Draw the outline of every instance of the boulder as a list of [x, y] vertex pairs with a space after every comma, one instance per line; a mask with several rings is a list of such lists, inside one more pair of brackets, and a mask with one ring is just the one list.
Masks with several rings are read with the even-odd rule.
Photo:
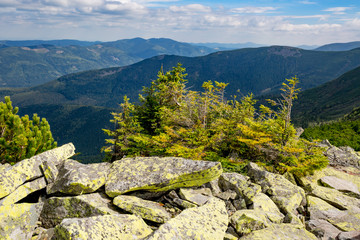
[[46, 186], [46, 182], [44, 177], [42, 177], [26, 183], [17, 188], [16, 190], [9, 195], [4, 198], [0, 200], [0, 205], [6, 205], [13, 204], [24, 198], [30, 194], [34, 192], [45, 188]]
[[43, 176], [40, 165], [45, 161], [52, 161], [56, 163], [59, 163], [75, 154], [75, 149], [74, 144], [70, 143], [60, 147], [50, 150], [37, 155], [29, 159], [22, 160], [11, 167], [9, 167], [4, 171], [0, 171], [0, 199], [8, 195], [21, 185], [26, 182]]
[[30, 239], [36, 226], [41, 210], [43, 203], [37, 203], [33, 204], [29, 203], [22, 203], [20, 204], [13, 204], [0, 206], [0, 239], [13, 240]]
[[342, 232], [342, 231], [337, 228], [333, 225], [327, 221], [322, 219], [315, 219], [308, 221], [306, 225], [308, 230], [311, 232], [320, 239], [324, 240], [335, 239], [338, 235], [338, 234]]
[[55, 180], [51, 187], [47, 189], [47, 193], [50, 194], [58, 192], [66, 194], [76, 195], [80, 195], [86, 193], [90, 193], [94, 192], [98, 189], [105, 184], [107, 175], [110, 168], [110, 163], [83, 164], [80, 163], [74, 160], [65, 160], [59, 168], [59, 171]]
[[211, 198], [207, 203], [202, 206], [188, 209], [186, 209], [174, 218], [171, 219], [159, 227], [155, 232], [145, 239], [148, 240], [158, 240], [181, 239], [201, 239], [224, 240], [225, 232], [228, 226], [228, 216], [226, 211], [225, 204], [223, 201], [216, 198]]
[[140, 218], [134, 215], [120, 214], [97, 216], [85, 218], [74, 218], [64, 219], [60, 224], [55, 227], [54, 234], [55, 239], [59, 240], [78, 239], [89, 239], [93, 240], [114, 239], [130, 239], [134, 240], [138, 239], [142, 239], [147, 236], [152, 232], [151, 228]]
[[343, 232], [339, 233], [339, 234], [336, 239], [339, 240], [360, 240], [360, 230], [356, 231], [346, 232]]
[[266, 213], [259, 210], [243, 209], [245, 210], [241, 210], [237, 211], [231, 216], [230, 221], [231, 225], [235, 228], [236, 232], [241, 235], [247, 234], [253, 231], [254, 231], [268, 227], [271, 223], [267, 218]]
[[305, 193], [303, 189], [293, 184], [281, 175], [268, 172], [260, 168], [257, 164], [253, 163], [248, 163], [248, 174], [255, 183], [260, 184], [263, 193], [265, 193], [270, 196], [270, 197], [283, 213], [291, 212], [295, 213], [297, 208], [301, 205], [305, 203]]
[[261, 192], [261, 188], [260, 185], [255, 184], [251, 182], [249, 177], [242, 175], [238, 173], [224, 173], [220, 176], [219, 180], [219, 184], [223, 191], [231, 190], [235, 191], [238, 195], [240, 197], [245, 199], [248, 205], [252, 203], [252, 198], [256, 195]]
[[204, 204], [212, 197], [212, 193], [210, 189], [208, 188], [193, 189], [189, 188], [180, 188], [179, 193], [180, 197], [183, 199], [193, 203], [199, 206], [203, 205]]
[[251, 233], [240, 238], [239, 240], [262, 240], [266, 239], [287, 240], [317, 240], [317, 237], [303, 228], [289, 224], [274, 224], [266, 228], [252, 232]]
[[336, 177], [334, 176], [325, 176], [321, 178], [320, 181], [322, 184], [324, 186], [336, 189], [336, 190], [344, 192], [350, 192], [357, 195], [358, 196], [360, 196], [360, 193], [357, 186], [353, 183]]
[[175, 189], [182, 187], [189, 187], [200, 186], [219, 177], [222, 172], [221, 164], [217, 162], [203, 161], [195, 161], [187, 159], [170, 157], [161, 158], [157, 157], [141, 157], [137, 158], [126, 158], [113, 162], [105, 187], [106, 192], [111, 198], [121, 194], [137, 190], [158, 191], [165, 191]]
[[310, 196], [308, 196], [308, 211], [310, 215], [310, 220], [320, 220], [318, 219], [326, 220], [337, 228], [343, 231], [352, 231], [360, 229], [360, 212], [355, 213], [348, 210], [340, 210], [319, 198]]
[[119, 213], [111, 203], [111, 199], [110, 201], [105, 194], [96, 193], [91, 194], [87, 194], [79, 196], [65, 197], [52, 197], [46, 200], [40, 217], [43, 226], [47, 228], [55, 227], [58, 224], [65, 218], [74, 218], [95, 216], [100, 215], [115, 214]]
[[260, 193], [253, 198], [253, 203], [251, 207], [251, 208], [258, 211], [264, 212], [267, 217], [271, 222], [276, 223], [281, 223], [284, 219], [285, 216], [281, 213], [279, 209], [276, 205], [266, 194]]
[[170, 213], [167, 212], [159, 203], [141, 199], [134, 196], [119, 195], [113, 199], [113, 204], [122, 209], [135, 215], [139, 216], [144, 219], [159, 223], [163, 223], [170, 219], [171, 217]]
[[355, 167], [359, 169], [360, 169], [360, 158], [359, 154], [350, 147], [341, 147], [339, 148], [334, 146], [330, 146], [325, 152], [324, 155], [328, 157], [329, 160], [329, 164], [333, 166], [347, 166]]

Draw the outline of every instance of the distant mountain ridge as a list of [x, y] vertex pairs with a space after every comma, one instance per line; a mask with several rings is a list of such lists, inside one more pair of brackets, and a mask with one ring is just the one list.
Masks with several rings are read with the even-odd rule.
[[315, 49], [313, 50], [320, 51], [345, 51], [352, 50], [356, 48], [360, 48], [360, 41], [353, 41], [355, 42], [341, 43], [337, 43], [327, 44], [322, 46]]
[[[164, 54], [171, 54], [183, 56], [199, 56], [208, 54], [216, 51], [209, 48], [196, 46], [186, 43], [177, 42], [170, 39], [147, 39], [135, 38], [133, 39], [126, 39], [113, 42], [87, 42], [72, 40], [37, 41], [0, 41], [0, 87], [29, 87], [45, 83], [67, 74], [94, 69], [99, 69], [109, 67], [128, 65], [142, 60], [151, 57]], [[11, 47], [7, 46], [6, 44], [14, 45]]]

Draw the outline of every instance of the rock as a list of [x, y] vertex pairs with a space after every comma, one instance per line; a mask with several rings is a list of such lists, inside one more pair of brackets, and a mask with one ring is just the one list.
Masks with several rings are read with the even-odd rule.
[[306, 225], [307, 225], [307, 229], [320, 239], [325, 240], [332, 239], [336, 239], [339, 233], [343, 232], [337, 228], [327, 221], [322, 219], [316, 219], [314, 220], [309, 220]]
[[210, 188], [212, 192], [213, 196], [214, 195], [218, 194], [222, 192], [219, 186], [219, 184], [218, 179], [215, 179], [205, 184], [205, 187]]
[[52, 161], [58, 163], [70, 157], [75, 154], [75, 149], [72, 143], [70, 143], [60, 147], [44, 152], [33, 157], [32, 158], [23, 160], [10, 167], [5, 171], [0, 172], [0, 199], [8, 195], [21, 185], [26, 182], [43, 176], [40, 166], [44, 161]]
[[190, 202], [189, 201], [178, 198], [174, 198], [173, 201], [176, 204], [181, 207], [185, 209], [190, 208], [197, 207], [198, 205], [194, 203]]
[[253, 199], [252, 209], [264, 212], [267, 217], [271, 222], [276, 223], [281, 223], [283, 220], [285, 216], [281, 213], [279, 209], [273, 201], [266, 195], [262, 193], [258, 193]]
[[11, 165], [7, 163], [3, 164], [0, 163], [0, 174], [4, 171], [8, 171], [5, 169], [10, 168], [11, 168]]
[[238, 237], [235, 236], [229, 233], [225, 233], [224, 240], [238, 240]]
[[219, 184], [223, 191], [231, 190], [235, 191], [238, 195], [240, 197], [245, 199], [248, 205], [252, 203], [252, 198], [256, 195], [261, 192], [261, 188], [259, 185], [252, 183], [251, 182], [249, 177], [236, 173], [224, 173], [220, 176], [219, 180]]
[[283, 220], [283, 223], [287, 223], [298, 226], [304, 227], [304, 216], [302, 215], [300, 215], [300, 218], [296, 215], [293, 213], [289, 212], [289, 214], [288, 212]]
[[260, 184], [263, 193], [265, 193], [270, 196], [270, 197], [279, 208], [283, 212], [291, 212], [295, 213], [297, 208], [306, 201], [305, 197], [305, 193], [303, 189], [293, 184], [281, 175], [268, 172], [260, 168], [257, 164], [253, 163], [248, 163], [248, 175], [258, 184]]
[[259, 210], [255, 210], [246, 209], [237, 211], [231, 216], [230, 221], [231, 225], [235, 228], [236, 232], [241, 235], [247, 234], [253, 231], [254, 231], [268, 227], [271, 224], [267, 217], [266, 213]]
[[356, 209], [354, 210], [360, 209], [360, 199], [355, 198], [348, 196], [345, 195], [338, 191], [334, 189], [327, 188], [327, 187], [318, 186], [312, 191], [312, 195], [322, 199], [329, 203], [330, 203], [338, 208], [343, 210], [347, 209], [351, 210], [352, 209]]
[[155, 157], [141, 157], [137, 158], [126, 158], [113, 162], [105, 187], [106, 192], [111, 198], [121, 194], [137, 190], [160, 191], [165, 191], [183, 187], [189, 187], [200, 186], [219, 177], [222, 172], [221, 164], [217, 162], [201, 161], [196, 161], [180, 158], [167, 157], [163, 158]]
[[159, 223], [163, 223], [170, 219], [171, 217], [170, 213], [167, 212], [159, 203], [141, 199], [133, 196], [119, 195], [113, 199], [113, 204], [126, 211], [129, 212], [133, 213], [135, 215], [139, 216], [144, 219]]
[[6, 205], [0, 206], [0, 239], [13, 240], [30, 239], [36, 226], [41, 210], [43, 204], [41, 203], [32, 204], [28, 203], [22, 203], [20, 204], [16, 204]]
[[44, 161], [40, 166], [42, 170], [47, 183], [47, 193], [52, 188], [54, 184], [58, 174], [58, 169], [55, 163], [56, 162], [48, 161]]
[[54, 235], [54, 228], [46, 229], [40, 227], [40, 228], [35, 229], [33, 237], [32, 236], [31, 240], [51, 240]]
[[54, 235], [56, 240], [81, 239], [101, 240], [106, 239], [141, 239], [147, 236], [152, 232], [151, 228], [147, 226], [145, 222], [140, 218], [134, 215], [121, 214], [117, 214], [113, 215], [109, 215], [97, 216], [85, 218], [74, 218], [64, 219], [60, 224], [55, 227]]
[[78, 196], [68, 197], [52, 197], [46, 200], [43, 209], [41, 213], [41, 221], [43, 226], [47, 228], [55, 227], [58, 224], [65, 218], [74, 218], [95, 216], [100, 215], [115, 214], [119, 213], [111, 203], [111, 200], [105, 196], [107, 195], [96, 193]]
[[355, 230], [360, 229], [360, 212], [354, 213], [348, 210], [340, 210], [317, 197], [308, 196], [308, 210], [310, 214], [310, 220], [317, 220], [321, 219], [327, 221], [339, 229], [343, 231], [351, 231]]
[[180, 188], [179, 193], [180, 197], [183, 199], [193, 203], [199, 206], [203, 205], [204, 204], [212, 197], [212, 193], [210, 189], [208, 188], [193, 189], [189, 188]]
[[74, 160], [65, 160], [61, 166], [59, 167], [59, 171], [55, 180], [51, 187], [47, 189], [47, 194], [50, 194], [58, 192], [66, 194], [76, 195], [80, 195], [86, 193], [90, 193], [94, 192], [98, 189], [105, 184], [107, 175], [110, 168], [110, 163], [86, 164], [82, 164]]
[[231, 200], [235, 200], [238, 196], [236, 192], [231, 190], [228, 190], [224, 192], [221, 192], [215, 195], [217, 197], [223, 200], [227, 201], [231, 199]]
[[360, 240], [360, 231], [353, 231], [349, 232], [343, 232], [339, 233], [339, 234], [336, 239], [339, 240]]
[[339, 191], [346, 192], [351, 192], [356, 194], [360, 197], [360, 193], [357, 186], [353, 183], [333, 176], [325, 176], [320, 179], [320, 180], [323, 185], [327, 187], [333, 188]]
[[329, 149], [328, 148], [324, 154], [324, 155], [328, 157], [329, 161], [329, 164], [333, 166], [350, 166], [355, 167], [359, 169], [360, 167], [360, 157], [352, 148], [348, 147], [340, 147], [340, 148], [333, 146], [332, 145]]
[[42, 189], [46, 187], [45, 177], [42, 177], [22, 185], [9, 195], [4, 198], [0, 200], [0, 205], [6, 205], [13, 204], [24, 198], [30, 194], [34, 192]]
[[225, 205], [223, 201], [212, 197], [207, 203], [202, 206], [194, 208], [186, 209], [177, 216], [171, 219], [162, 225], [151, 235], [144, 239], [149, 240], [189, 239], [202, 239], [223, 240], [228, 224], [228, 214], [227, 216]]
[[240, 238], [240, 240], [262, 240], [266, 239], [287, 240], [317, 240], [316, 236], [309, 232], [303, 228], [289, 224], [274, 224], [266, 228], [252, 232], [249, 234]]

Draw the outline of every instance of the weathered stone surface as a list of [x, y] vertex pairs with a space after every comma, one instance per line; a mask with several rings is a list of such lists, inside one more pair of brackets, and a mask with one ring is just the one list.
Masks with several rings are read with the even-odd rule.
[[234, 200], [238, 198], [238, 196], [236, 192], [232, 190], [226, 190], [225, 192], [221, 192], [215, 195], [217, 197], [223, 200], [227, 201], [231, 199], [232, 200]]
[[182, 188], [179, 190], [179, 194], [181, 198], [188, 201], [196, 204], [199, 206], [203, 205], [204, 204], [212, 197], [212, 193], [210, 189], [208, 188], [193, 189], [189, 188]]
[[320, 179], [320, 180], [322, 184], [323, 185], [327, 187], [333, 188], [339, 191], [350, 192], [354, 193], [360, 196], [360, 193], [357, 186], [353, 183], [333, 176], [325, 176]]
[[336, 239], [339, 240], [360, 240], [360, 231], [353, 231], [349, 232], [345, 232], [339, 233], [339, 234]]
[[252, 207], [255, 211], [256, 210], [264, 212], [267, 217], [271, 222], [276, 223], [281, 223], [285, 217], [280, 211], [276, 205], [266, 194], [260, 193], [253, 198], [253, 202]]
[[238, 240], [238, 237], [235, 236], [229, 233], [225, 233], [224, 240]]
[[303, 228], [289, 224], [274, 224], [266, 228], [252, 232], [251, 233], [240, 238], [240, 240], [262, 240], [269, 239], [284, 240], [317, 240], [316, 236], [309, 232]]
[[253, 163], [248, 163], [248, 174], [256, 183], [261, 185], [262, 191], [264, 193], [266, 193], [283, 212], [295, 212], [298, 207], [306, 201], [305, 197], [305, 193], [303, 189], [293, 184], [281, 175], [268, 172], [260, 168], [257, 164]]
[[59, 192], [74, 195], [78, 195], [86, 193], [90, 193], [94, 192], [98, 189], [105, 184], [107, 175], [110, 168], [110, 163], [84, 164], [82, 164], [74, 160], [68, 160], [64, 161], [62, 165], [59, 168], [59, 172], [55, 181], [51, 188], [47, 189], [48, 194]]
[[328, 157], [330, 166], [331, 165], [340, 166], [351, 166], [353, 167], [360, 168], [360, 158], [359, 154], [354, 151], [355, 150], [350, 147], [340, 147], [340, 148], [333, 146], [332, 145], [329, 149], [328, 148], [324, 154], [324, 155]]
[[340, 210], [317, 197], [308, 196], [308, 210], [310, 214], [310, 220], [318, 220], [320, 219], [328, 221], [339, 229], [343, 231], [352, 231], [360, 229], [360, 212], [355, 213], [348, 210]]
[[41, 221], [44, 227], [49, 228], [53, 227], [60, 223], [65, 218], [87, 217], [100, 215], [115, 214], [120, 213], [111, 205], [111, 200], [107, 198], [104, 194], [95, 193], [78, 196], [70, 197], [52, 197], [46, 200], [43, 209], [41, 213]]
[[251, 182], [249, 177], [236, 173], [224, 173], [220, 176], [219, 180], [219, 184], [223, 191], [229, 190], [233, 190], [237, 193], [239, 197], [243, 198], [246, 200], [247, 204], [251, 204], [252, 202], [252, 198], [256, 195], [261, 192], [261, 188], [260, 185], [255, 184]]
[[223, 240], [228, 224], [228, 214], [227, 216], [225, 205], [223, 201], [212, 197], [207, 203], [200, 207], [186, 209], [177, 216], [171, 219], [162, 225], [152, 234], [145, 240], [159, 240], [182, 239], [202, 239]]
[[230, 221], [231, 225], [235, 228], [237, 233], [241, 235], [247, 234], [253, 231], [259, 230], [268, 227], [271, 223], [267, 218], [267, 217], [266, 213], [259, 210], [245, 209], [237, 211], [231, 216]]
[[171, 216], [159, 203], [141, 199], [133, 196], [119, 195], [113, 199], [113, 204], [126, 211], [134, 214], [139, 216], [144, 219], [159, 223], [163, 223], [171, 218]]
[[327, 221], [326, 220], [318, 219], [316, 220], [311, 220], [307, 222], [307, 229], [320, 239], [324, 240], [335, 239], [338, 235], [338, 234], [342, 232], [342, 231], [337, 228]]
[[173, 201], [176, 204], [181, 207], [187, 209], [185, 208], [190, 208], [197, 207], [198, 205], [194, 203], [190, 202], [189, 201], [178, 198], [174, 198]]
[[4, 170], [5, 172], [7, 168], [11, 167], [11, 165], [7, 163], [3, 164], [0, 164], [0, 175]]
[[6, 205], [13, 204], [24, 198], [30, 194], [34, 192], [42, 189], [46, 187], [46, 183], [44, 177], [42, 177], [22, 185], [9, 195], [4, 198], [0, 200], [0, 206], [2, 205]]
[[58, 169], [55, 163], [56, 162], [48, 161], [44, 161], [40, 166], [42, 170], [47, 183], [47, 191], [52, 188], [57, 177], [58, 173]]
[[74, 144], [70, 143], [60, 147], [44, 152], [33, 157], [32, 158], [23, 160], [17, 163], [13, 166], [5, 171], [0, 172], [0, 199], [8, 195], [21, 185], [26, 182], [43, 176], [40, 166], [44, 161], [52, 161], [58, 163], [74, 155], [75, 151]]
[[33, 237], [32, 236], [31, 240], [48, 240], [52, 239], [52, 238], [54, 234], [54, 228], [47, 229], [40, 227], [35, 229]]
[[30, 239], [36, 226], [42, 207], [42, 203], [31, 204], [29, 203], [23, 203], [19, 204], [15, 204], [7, 205], [0, 206], [0, 239], [10, 240]]
[[85, 218], [74, 218], [64, 219], [59, 225], [55, 227], [55, 236], [57, 240], [80, 239], [102, 240], [105, 239], [130, 239], [132, 240], [141, 239], [147, 236], [152, 232], [151, 228], [147, 226], [145, 222], [140, 218], [134, 215], [121, 214], [111, 215], [97, 216]]
[[330, 203], [340, 209], [348, 209], [350, 210], [358, 208], [360, 209], [360, 199], [355, 198], [353, 197], [347, 196], [338, 191], [334, 189], [326, 188], [328, 187], [317, 186], [317, 187], [313, 189], [312, 194], [313, 195], [326, 201]]
[[165, 157], [167, 158], [149, 157], [142, 157], [138, 158], [125, 158], [121, 160], [115, 161], [112, 165], [108, 179], [105, 186], [106, 192], [111, 198], [121, 194], [137, 190], [160, 191], [165, 191], [182, 187], [187, 187], [200, 186], [219, 177], [222, 172], [221, 164], [217, 162], [199, 161], [195, 161], [181, 158]]

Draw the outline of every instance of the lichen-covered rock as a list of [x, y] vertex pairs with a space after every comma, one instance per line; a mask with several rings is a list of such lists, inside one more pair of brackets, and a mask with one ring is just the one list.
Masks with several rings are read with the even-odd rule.
[[85, 218], [74, 218], [64, 219], [60, 224], [55, 227], [54, 236], [56, 240], [66, 240], [73, 239], [79, 240], [86, 239], [97, 240], [110, 239], [108, 240], [117, 239], [127, 239], [132, 240], [141, 239], [149, 235], [152, 231], [150, 227], [140, 218], [134, 215], [121, 214], [111, 215], [97, 216]]
[[212, 193], [210, 189], [208, 188], [193, 189], [189, 188], [181, 188], [179, 191], [179, 195], [180, 195], [182, 199], [186, 200], [200, 206], [204, 204], [212, 197]]
[[322, 184], [323, 185], [327, 187], [333, 188], [339, 191], [346, 192], [351, 192], [360, 196], [360, 193], [357, 186], [353, 183], [336, 177], [334, 176], [325, 176], [320, 179], [320, 180]]
[[350, 166], [358, 168], [360, 168], [360, 158], [359, 154], [354, 151], [355, 150], [350, 147], [340, 147], [340, 148], [333, 146], [330, 147], [330, 148], [325, 151], [324, 155], [328, 157], [330, 166], [331, 165], [338, 166]]
[[221, 164], [217, 162], [201, 161], [196, 161], [187, 159], [170, 157], [161, 158], [155, 157], [141, 157], [137, 158], [126, 158], [113, 162], [105, 187], [106, 192], [111, 198], [124, 193], [139, 190], [156, 191], [165, 191], [183, 187], [187, 187], [200, 186], [219, 177], [222, 172]]
[[308, 196], [308, 211], [310, 214], [310, 220], [317, 220], [319, 219], [326, 220], [339, 229], [343, 231], [352, 231], [360, 229], [360, 212], [352, 212], [348, 210], [340, 210], [324, 201], [316, 197]]
[[252, 202], [252, 198], [256, 195], [261, 192], [261, 188], [260, 185], [255, 184], [251, 182], [249, 177], [236, 173], [224, 173], [220, 176], [219, 180], [219, 184], [223, 191], [229, 190], [233, 190], [237, 193], [239, 197], [243, 198], [246, 200], [247, 204], [251, 204]]
[[171, 219], [162, 225], [151, 235], [144, 239], [149, 240], [153, 240], [188, 239], [201, 239], [224, 240], [225, 232], [228, 226], [228, 216], [226, 211], [225, 204], [223, 201], [216, 198], [211, 198], [207, 203], [202, 206], [193, 208], [187, 209], [182, 212], [176, 217]]
[[130, 212], [144, 219], [159, 223], [163, 223], [171, 218], [171, 216], [159, 203], [141, 199], [134, 196], [119, 195], [113, 199], [113, 204], [124, 210], [128, 212]]
[[239, 240], [263, 240], [267, 239], [286, 240], [317, 240], [316, 236], [309, 232], [303, 228], [289, 224], [274, 224], [266, 228], [252, 232], [251, 233], [240, 238]]
[[319, 219], [315, 220], [309, 220], [306, 225], [308, 230], [311, 232], [320, 239], [324, 240], [335, 239], [338, 235], [338, 234], [342, 232], [342, 231], [337, 228], [333, 225], [327, 221], [322, 219]]
[[26, 182], [43, 176], [40, 166], [44, 161], [52, 161], [58, 163], [70, 157], [75, 154], [75, 149], [74, 144], [70, 143], [60, 147], [44, 152], [33, 157], [32, 158], [23, 160], [17, 163], [10, 168], [5, 171], [0, 172], [0, 199], [8, 195], [21, 185]]
[[247, 209], [237, 211], [231, 216], [230, 221], [231, 225], [235, 228], [236, 232], [241, 235], [247, 234], [253, 231], [259, 230], [268, 227], [271, 223], [267, 218], [267, 217], [266, 213], [259, 210]]
[[280, 211], [276, 205], [266, 194], [260, 193], [253, 198], [253, 202], [252, 207], [255, 211], [256, 210], [264, 212], [269, 220], [274, 223], [281, 223], [285, 217]]
[[111, 199], [108, 199], [106, 195], [97, 193], [87, 194], [79, 196], [69, 197], [51, 197], [45, 201], [43, 209], [41, 213], [41, 221], [43, 226], [47, 228], [53, 227], [60, 223], [63, 219], [68, 218], [74, 218], [95, 216], [100, 215], [115, 214], [119, 213], [111, 203]]
[[80, 163], [74, 160], [65, 160], [59, 168], [59, 172], [55, 181], [51, 187], [47, 189], [47, 193], [50, 194], [58, 192], [74, 195], [78, 195], [86, 193], [90, 193], [94, 192], [98, 189], [105, 184], [107, 175], [110, 168], [110, 163], [83, 164]]
[[336, 239], [339, 240], [360, 240], [360, 230], [356, 231], [344, 232], [339, 233], [339, 234]]
[[335, 189], [328, 188], [326, 187], [318, 186], [313, 189], [312, 194], [312, 195], [322, 199], [330, 203], [340, 209], [350, 209], [348, 210], [359, 208], [360, 210], [360, 199], [348, 196], [345, 195]]
[[52, 188], [57, 177], [58, 173], [58, 169], [56, 163], [51, 161], [44, 161], [40, 166], [42, 170], [47, 183], [47, 192]]
[[15, 240], [30, 239], [36, 226], [42, 207], [42, 203], [31, 204], [29, 203], [22, 203], [20, 204], [16, 204], [6, 205], [0, 206], [0, 239], [9, 240]]
[[13, 204], [24, 198], [30, 194], [34, 192], [42, 189], [46, 187], [46, 183], [44, 177], [42, 177], [26, 183], [17, 188], [16, 190], [9, 195], [4, 198], [0, 200], [0, 205], [6, 205]]
[[305, 203], [305, 193], [303, 189], [293, 184], [281, 175], [268, 172], [260, 168], [257, 164], [253, 163], [248, 163], [248, 174], [256, 183], [261, 185], [262, 191], [264, 193], [266, 193], [283, 212], [296, 212], [296, 210], [300, 205]]
[[32, 240], [48, 240], [52, 239], [52, 238], [54, 234], [54, 228], [47, 229], [40, 227], [38, 228], [36, 228], [31, 239]]

